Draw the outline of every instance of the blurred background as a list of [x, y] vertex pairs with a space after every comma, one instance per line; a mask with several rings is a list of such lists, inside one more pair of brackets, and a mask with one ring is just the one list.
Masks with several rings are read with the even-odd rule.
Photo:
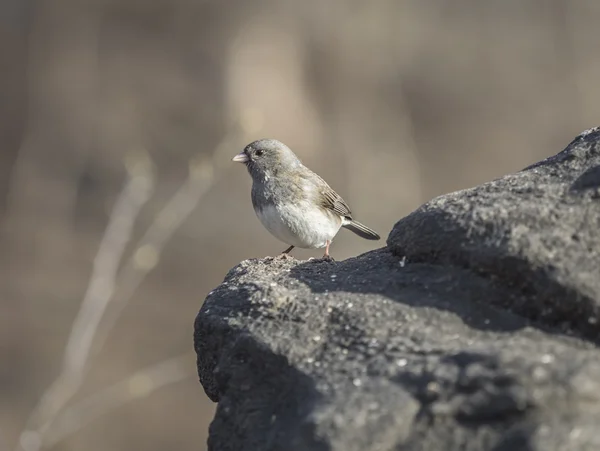
[[[214, 409], [197, 380], [192, 340], [193, 320], [207, 293], [242, 259], [279, 254], [286, 246], [272, 238], [256, 220], [250, 201], [250, 179], [243, 167], [229, 160], [254, 138], [271, 137], [284, 141], [348, 201], [357, 218], [386, 236], [396, 221], [433, 196], [485, 182], [562, 150], [579, 132], [600, 123], [600, 2], [594, 0], [379, 0], [372, 1], [62, 0], [0, 0], [0, 449], [107, 450], [203, 450]], [[374, 244], [341, 231], [331, 250], [338, 261], [372, 249]], [[320, 257], [321, 251], [293, 251], [296, 258]]]

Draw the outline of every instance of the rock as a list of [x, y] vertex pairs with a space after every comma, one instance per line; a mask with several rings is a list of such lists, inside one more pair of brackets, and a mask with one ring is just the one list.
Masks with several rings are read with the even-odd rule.
[[596, 128], [581, 134], [562, 152], [522, 171], [476, 187], [436, 198], [397, 223], [388, 239], [388, 246], [394, 254], [407, 257], [411, 260], [466, 268], [485, 277], [497, 280], [521, 295], [521, 304], [515, 299], [507, 299], [499, 304], [529, 318], [567, 332], [571, 331], [597, 342], [600, 337], [600, 129]]
[[598, 350], [600, 290], [600, 234], [600, 128], [580, 135], [561, 153], [522, 171], [474, 188], [436, 198], [397, 223], [390, 234], [387, 247], [341, 262], [269, 258], [242, 262], [228, 273], [223, 283], [208, 296], [195, 321], [195, 343], [200, 380], [208, 396], [219, 405], [210, 429], [209, 450], [286, 450], [383, 451], [442, 450], [600, 450], [600, 354]]

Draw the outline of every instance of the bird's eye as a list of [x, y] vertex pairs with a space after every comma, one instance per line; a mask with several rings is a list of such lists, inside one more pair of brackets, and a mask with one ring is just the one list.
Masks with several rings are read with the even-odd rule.
[[259, 149], [255, 151], [255, 155], [257, 156], [261, 156], [263, 154], [263, 150]]

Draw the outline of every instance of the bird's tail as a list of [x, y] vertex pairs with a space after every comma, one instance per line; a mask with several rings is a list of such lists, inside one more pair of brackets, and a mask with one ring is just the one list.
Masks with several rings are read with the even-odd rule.
[[347, 220], [343, 225], [344, 228], [346, 228], [361, 237], [368, 240], [379, 240], [380, 236], [376, 232], [364, 225], [354, 220]]

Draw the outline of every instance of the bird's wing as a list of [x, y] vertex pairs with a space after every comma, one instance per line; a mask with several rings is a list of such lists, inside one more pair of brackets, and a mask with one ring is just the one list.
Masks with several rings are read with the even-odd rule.
[[315, 174], [314, 174], [321, 183], [318, 184], [319, 200], [321, 206], [341, 216], [351, 218], [352, 214], [349, 207], [342, 197], [333, 190], [322, 178]]

